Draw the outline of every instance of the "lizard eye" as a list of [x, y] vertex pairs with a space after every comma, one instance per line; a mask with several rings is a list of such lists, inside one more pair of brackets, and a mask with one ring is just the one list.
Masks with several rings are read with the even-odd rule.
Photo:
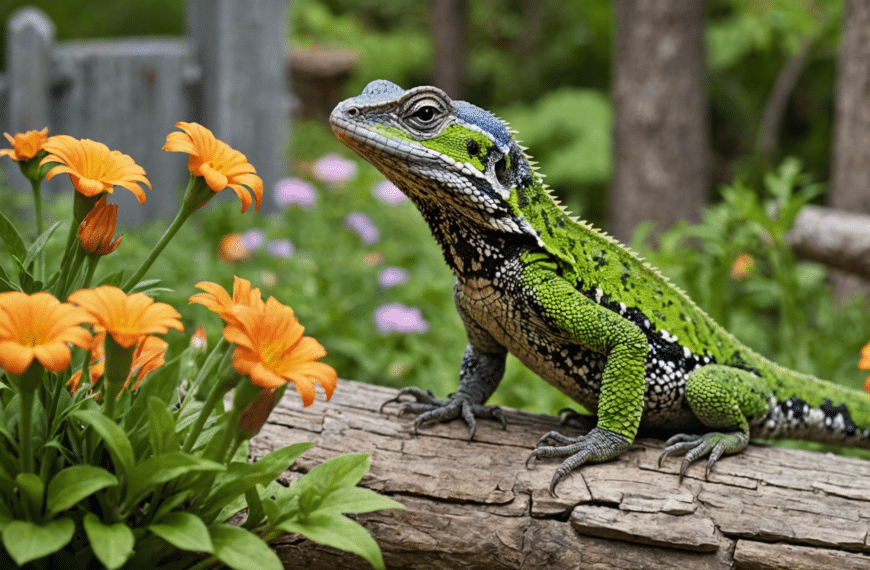
[[437, 113], [437, 108], [430, 106], [424, 106], [416, 111], [412, 116], [422, 123], [430, 123], [434, 118]]
[[479, 144], [473, 139], [469, 139], [467, 142], [467, 151], [470, 156], [476, 156], [479, 154], [480, 150]]

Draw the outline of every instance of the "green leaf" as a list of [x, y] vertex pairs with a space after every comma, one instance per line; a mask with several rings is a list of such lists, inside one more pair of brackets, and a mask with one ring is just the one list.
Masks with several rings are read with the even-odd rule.
[[84, 529], [94, 554], [107, 569], [112, 570], [119, 568], [126, 562], [132, 552], [135, 543], [135, 539], [132, 530], [123, 523], [119, 523], [112, 525], [104, 525], [97, 516], [89, 512], [84, 518], [83, 523]]
[[55, 475], [49, 483], [47, 490], [46, 507], [46, 515], [49, 519], [58, 513], [71, 507], [83, 499], [100, 490], [118, 484], [117, 478], [105, 469], [99, 467], [84, 465], [76, 465], [64, 469]]
[[262, 539], [244, 529], [225, 524], [211, 526], [209, 530], [214, 546], [214, 554], [217, 559], [234, 570], [283, 570], [283, 565], [277, 556]]
[[50, 228], [46, 230], [39, 236], [35, 240], [28, 249], [23, 263], [23, 267], [27, 268], [30, 264], [43, 249], [53, 233], [61, 224], [61, 222], [55, 222]]
[[385, 568], [381, 552], [376, 542], [361, 525], [341, 515], [322, 513], [318, 512], [303, 519], [292, 519], [279, 523], [276, 527], [291, 533], [299, 533], [316, 542], [360, 555], [368, 561], [374, 568], [381, 570]]
[[246, 521], [242, 526], [247, 529], [254, 529], [262, 523], [265, 517], [265, 512], [260, 497], [260, 495], [257, 488], [250, 488], [245, 493], [245, 497], [248, 508], [247, 517]]
[[0, 211], [0, 240], [2, 240], [10, 256], [19, 260], [23, 260], [28, 253], [23, 240], [15, 227], [4, 214]]
[[295, 495], [299, 495], [299, 507], [303, 514], [311, 513], [317, 511], [324, 497], [337, 489], [344, 487], [353, 487], [360, 481], [370, 465], [370, 454], [364, 453], [342, 455], [338, 456], [312, 468], [309, 472], [293, 484], [286, 493], [282, 493], [282, 500], [278, 502], [284, 510], [289, 499]]
[[9, 523], [3, 528], [2, 535], [3, 544], [8, 553], [19, 566], [31, 561], [44, 557], [61, 549], [72, 539], [75, 529], [75, 524], [71, 518], [60, 518], [43, 525], [38, 525], [32, 522], [16, 520]]
[[19, 473], [15, 478], [15, 482], [20, 491], [26, 498], [28, 502], [32, 507], [34, 512], [41, 513], [43, 505], [44, 494], [45, 490], [44, 483], [38, 475], [31, 473]]
[[300, 455], [312, 446], [313, 442], [300, 442], [272, 451], [254, 464], [232, 462], [226, 472], [217, 480], [214, 489], [208, 498], [209, 510], [205, 518], [218, 513], [225, 506], [247, 490], [258, 484], [265, 486], [279, 477], [293, 462]]
[[162, 400], [156, 397], [150, 397], [148, 400], [148, 411], [149, 435], [152, 453], [157, 456], [180, 449], [180, 441], [176, 431], [175, 422], [173, 417]]
[[70, 416], [92, 427], [101, 438], [109, 451], [116, 466], [128, 480], [132, 477], [135, 464], [135, 460], [132, 446], [124, 430], [113, 421], [101, 413], [93, 411], [84, 410], [73, 412]]
[[152, 486], [164, 483], [183, 475], [194, 472], [222, 471], [226, 468], [222, 464], [178, 451], [159, 456], [153, 457], [138, 465], [128, 488], [127, 500], [138, 500], [140, 494], [144, 493]]
[[403, 505], [370, 489], [356, 486], [352, 487], [344, 487], [334, 490], [324, 497], [316, 512], [326, 512], [338, 514], [343, 513], [362, 513], [391, 508], [404, 509]]
[[170, 544], [181, 550], [195, 551], [197, 552], [214, 553], [214, 547], [209, 530], [201, 519], [194, 514], [183, 512], [171, 512], [154, 523], [148, 526], [149, 530]]

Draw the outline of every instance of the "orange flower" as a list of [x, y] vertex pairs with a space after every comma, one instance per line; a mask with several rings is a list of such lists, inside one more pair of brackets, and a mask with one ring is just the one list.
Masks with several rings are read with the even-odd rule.
[[106, 196], [103, 195], [80, 224], [78, 231], [82, 247], [86, 252], [102, 256], [113, 252], [121, 242], [122, 236], [112, 241], [116, 227], [117, 213], [117, 204], [106, 204]]
[[739, 280], [742, 280], [746, 278], [751, 274], [754, 267], [754, 259], [749, 253], [740, 253], [735, 259], [732, 264], [731, 273], [732, 278]]
[[[131, 389], [136, 390], [141, 382], [146, 378], [149, 373], [165, 365], [165, 354], [169, 344], [155, 336], [144, 336], [139, 341], [134, 352], [130, 373], [124, 386], [126, 387], [134, 376], [139, 377]], [[104, 342], [106, 334], [106, 330], [101, 330], [94, 338], [90, 354], [89, 376], [91, 385], [95, 385], [103, 375], [105, 366]], [[70, 387], [70, 391], [73, 395], [80, 384], [81, 370], [75, 372], [67, 383]]]
[[86, 196], [95, 196], [103, 192], [112, 193], [115, 185], [121, 186], [133, 192], [141, 204], [147, 199], [144, 191], [139, 184], [145, 184], [150, 189], [151, 185], [145, 176], [145, 171], [129, 156], [117, 151], [112, 151], [104, 144], [87, 139], [76, 139], [67, 135], [54, 135], [45, 142], [43, 147], [49, 154], [39, 163], [43, 165], [49, 163], [61, 163], [50, 169], [46, 176], [49, 181], [56, 174], [67, 173], [76, 190]]
[[86, 312], [67, 303], [62, 303], [49, 293], [40, 292], [29, 295], [17, 291], [0, 293], [0, 366], [9, 373], [18, 375], [24, 373], [35, 358], [46, 368], [53, 371], [62, 371], [70, 365], [71, 355], [68, 343], [84, 348], [89, 346], [92, 338], [91, 333], [80, 325], [84, 323], [93, 323], [94, 319]]
[[246, 211], [252, 203], [251, 192], [256, 200], [255, 210], [259, 209], [262, 200], [263, 188], [262, 179], [256, 175], [256, 170], [247, 160], [245, 155], [216, 138], [210, 130], [197, 123], [179, 122], [174, 125], [185, 132], [173, 132], [168, 135], [163, 150], [174, 152], [184, 152], [189, 154], [188, 165], [189, 171], [195, 176], [203, 178], [210, 189], [216, 193], [228, 187], [234, 191], [242, 202], [242, 212]]
[[234, 314], [236, 322], [228, 323], [223, 332], [225, 339], [238, 345], [233, 356], [233, 366], [241, 373], [249, 376], [253, 384], [268, 389], [274, 389], [289, 381], [294, 383], [305, 406], [311, 405], [315, 397], [314, 381], [318, 382], [325, 390], [327, 399], [331, 397], [337, 381], [336, 371], [330, 366], [315, 360], [326, 355], [324, 348], [313, 338], [303, 336], [304, 329], [295, 317], [291, 308], [281, 304], [271, 296], [260, 311], [250, 307], [238, 309]]
[[98, 325], [104, 328], [121, 347], [129, 348], [136, 344], [145, 336], [152, 334], [164, 334], [171, 328], [183, 331], [179, 313], [168, 304], [155, 302], [152, 298], [142, 293], [126, 294], [118, 287], [103, 285], [91, 290], [83, 289], [69, 295], [70, 302], [80, 306], [91, 314]]
[[12, 149], [0, 149], [0, 156], [7, 156], [13, 160], [18, 162], [31, 159], [41, 150], [47, 138], [48, 129], [47, 127], [40, 131], [32, 130], [17, 134], [13, 137], [4, 132], [4, 136], [12, 145]]
[[858, 364], [858, 368], [862, 370], [870, 370], [870, 341], [861, 349], [861, 358]]
[[246, 248], [242, 234], [231, 233], [226, 235], [222, 238], [218, 247], [218, 257], [225, 262], [234, 262], [243, 261], [251, 258], [251, 252]]
[[168, 343], [160, 338], [152, 336], [146, 336], [140, 340], [134, 353], [131, 369], [125, 387], [135, 375], [137, 379], [130, 390], [137, 390], [142, 381], [152, 372], [165, 364], [165, 355], [168, 348]]
[[218, 314], [226, 322], [237, 322], [236, 314], [240, 307], [248, 307], [261, 312], [264, 307], [259, 288], [252, 288], [250, 281], [234, 275], [233, 297], [231, 298], [224, 288], [215, 283], [204, 281], [199, 283], [194, 286], [207, 292], [190, 296], [189, 303], [199, 303]]

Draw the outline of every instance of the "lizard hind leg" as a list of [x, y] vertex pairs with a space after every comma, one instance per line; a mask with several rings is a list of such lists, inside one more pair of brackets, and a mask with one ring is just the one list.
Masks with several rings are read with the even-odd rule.
[[748, 371], [721, 365], [707, 365], [693, 372], [686, 381], [686, 398], [693, 412], [703, 424], [709, 427], [725, 430], [698, 434], [677, 434], [667, 440], [665, 449], [658, 459], [659, 466], [670, 456], [685, 455], [680, 470], [680, 482], [692, 463], [704, 457], [708, 457], [705, 478], [709, 476], [712, 467], [722, 455], [738, 453], [747, 447], [749, 440], [749, 419], [759, 418], [767, 412], [769, 404], [768, 395], [769, 390], [761, 378]]

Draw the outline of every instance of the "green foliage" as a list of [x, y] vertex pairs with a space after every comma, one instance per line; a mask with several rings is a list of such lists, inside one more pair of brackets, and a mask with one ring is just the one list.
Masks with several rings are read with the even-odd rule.
[[860, 348], [870, 337], [870, 325], [859, 299], [841, 306], [832, 299], [827, 281], [827, 272], [821, 265], [797, 260], [788, 247], [786, 235], [801, 207], [820, 193], [820, 185], [812, 183], [796, 159], [788, 158], [764, 177], [764, 187], [758, 192], [739, 181], [721, 189], [722, 202], [705, 209], [701, 223], [694, 226], [679, 224], [661, 236], [656, 250], [646, 245], [651, 227], [640, 228], [633, 241], [634, 247], [652, 264], [658, 267], [719, 323], [752, 348], [781, 364], [859, 389], [863, 378], [856, 366]]
[[[87, 253], [73, 230], [57, 239], [58, 227], [77, 229], [79, 220], [66, 223], [74, 210], [83, 218], [96, 200], [74, 191], [74, 200], [60, 198], [46, 210], [61, 219], [33, 238], [42, 221], [17, 215], [30, 223], [22, 230], [0, 213], [0, 234], [7, 254], [0, 263], [4, 350], [0, 383], [0, 565], [82, 568], [154, 568], [170, 562], [173, 568], [208, 568], [220, 565], [239, 570], [283, 567], [267, 542], [287, 532], [299, 532], [361, 556], [377, 568], [385, 567], [378, 547], [366, 530], [342, 515], [402, 506], [356, 486], [369, 466], [367, 454], [339, 457], [305, 475], [289, 490], [274, 483], [312, 443], [303, 442], [276, 449], [257, 462], [248, 462], [247, 444], [287, 387], [267, 391], [236, 370], [232, 362], [235, 345], [223, 338], [208, 351], [204, 344], [190, 344], [183, 335], [168, 335], [175, 345], [135, 391], [126, 384], [144, 379], [144, 368], [130, 370], [139, 339], [125, 348], [107, 323], [102, 373], [92, 361], [90, 333], [79, 326], [99, 321], [83, 311], [59, 319], [59, 329], [71, 336], [47, 347], [56, 331], [44, 332], [33, 316], [21, 316], [20, 306], [37, 298], [21, 294], [36, 292], [58, 304], [71, 291], [90, 288], [92, 280], [124, 285], [130, 291], [162, 296], [185, 308], [196, 281], [215, 278], [190, 267], [191, 249], [210, 261], [197, 269], [220, 267], [224, 275], [233, 276], [233, 267], [219, 264], [214, 255], [215, 242], [203, 241], [194, 228], [174, 234], [192, 212], [188, 206], [216, 195], [198, 178], [193, 178], [179, 216], [164, 234], [160, 223], [123, 242], [128, 250], [118, 256]], [[46, 167], [37, 168], [46, 151], [24, 163], [38, 198]], [[120, 306], [111, 308], [134, 336], [153, 332], [153, 320], [142, 334], [137, 314], [130, 316]], [[166, 257], [153, 268], [146, 260], [132, 278], [126, 277], [131, 257], [151, 259], [162, 251]], [[164, 280], [137, 278], [170, 262], [173, 269], [164, 272], [175, 291], [163, 286]], [[239, 215], [218, 209], [208, 224], [220, 228]], [[0, 202], [20, 207], [20, 194], [5, 186], [0, 189]], [[175, 235], [193, 245], [190, 250], [161, 249]], [[68, 387], [75, 371], [83, 378], [71, 393]], [[229, 523], [230, 517], [243, 518], [242, 510], [248, 515], [240, 527]], [[229, 410], [222, 403], [230, 390], [236, 391]], [[60, 268], [44, 279], [45, 265]]]

